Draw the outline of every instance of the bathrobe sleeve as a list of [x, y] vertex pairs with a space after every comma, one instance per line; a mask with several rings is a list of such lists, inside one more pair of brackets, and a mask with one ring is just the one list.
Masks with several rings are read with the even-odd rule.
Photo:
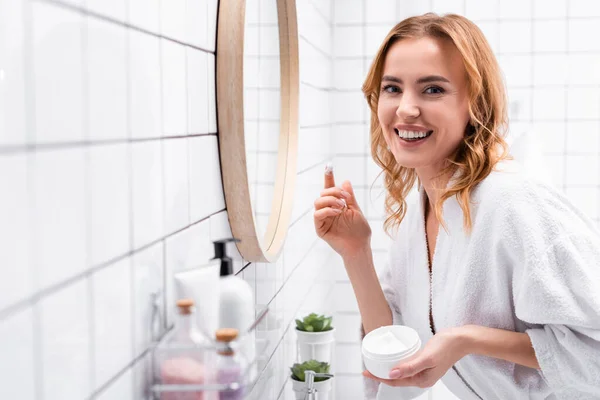
[[[549, 214], [540, 218], [533, 217], [533, 224], [518, 218], [512, 220], [522, 224], [518, 234], [522, 243], [518, 258], [522, 260], [513, 260], [513, 298], [516, 317], [526, 324], [526, 332], [530, 338], [544, 379], [560, 399], [600, 399], [600, 236], [596, 230], [582, 222], [576, 213], [571, 214], [564, 208], [556, 208], [557, 215], [553, 217]], [[540, 215], [540, 210], [529, 209], [530, 215]]]

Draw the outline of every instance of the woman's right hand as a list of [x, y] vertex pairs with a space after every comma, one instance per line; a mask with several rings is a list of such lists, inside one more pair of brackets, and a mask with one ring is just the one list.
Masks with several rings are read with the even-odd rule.
[[317, 235], [327, 242], [334, 250], [344, 258], [370, 248], [371, 229], [357, 202], [350, 181], [345, 181], [340, 187], [336, 187], [332, 170], [325, 170], [325, 187], [320, 196], [315, 202], [314, 222]]

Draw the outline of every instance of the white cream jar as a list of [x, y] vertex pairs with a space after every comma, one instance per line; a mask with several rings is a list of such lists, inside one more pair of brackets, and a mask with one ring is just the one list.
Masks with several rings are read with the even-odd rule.
[[421, 347], [421, 341], [417, 332], [413, 329], [409, 327], [400, 325], [392, 325], [378, 328], [370, 332], [364, 338], [362, 342], [362, 352], [364, 364], [369, 372], [375, 376], [382, 379], [389, 379], [389, 373], [401, 360], [406, 359], [415, 354]]

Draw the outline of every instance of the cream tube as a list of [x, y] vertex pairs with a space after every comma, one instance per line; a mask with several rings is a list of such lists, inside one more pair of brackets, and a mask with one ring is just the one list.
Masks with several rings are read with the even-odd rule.
[[219, 290], [220, 282], [220, 260], [216, 259], [204, 265], [182, 271], [176, 272], [174, 276], [178, 298], [191, 298], [194, 300], [196, 312], [196, 324], [199, 330], [210, 339], [212, 339], [218, 327], [219, 321], [219, 316], [220, 294]]

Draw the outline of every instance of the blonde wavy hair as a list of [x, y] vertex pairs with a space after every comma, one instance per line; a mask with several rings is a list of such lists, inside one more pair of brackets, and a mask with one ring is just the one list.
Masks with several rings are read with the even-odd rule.
[[393, 44], [403, 39], [428, 37], [451, 40], [461, 54], [467, 74], [470, 121], [466, 128], [463, 142], [448, 162], [448, 167], [440, 174], [443, 175], [459, 170], [458, 177], [451, 187], [446, 188], [434, 208], [437, 218], [446, 230], [442, 215], [442, 206], [444, 201], [455, 195], [463, 213], [464, 230], [470, 232], [472, 225], [470, 209], [470, 197], [475, 186], [489, 175], [499, 161], [507, 157], [507, 145], [504, 139], [507, 126], [506, 97], [503, 79], [498, 63], [484, 35], [476, 25], [462, 16], [451, 14], [441, 16], [431, 13], [422, 15], [408, 18], [399, 23], [390, 31], [377, 52], [362, 88], [371, 111], [370, 131], [371, 135], [371, 151], [373, 159], [383, 170], [386, 193], [385, 206], [387, 217], [384, 224], [385, 229], [388, 233], [399, 225], [406, 214], [407, 208], [406, 197], [419, 179], [413, 169], [399, 165], [387, 147], [379, 121], [377, 111], [384, 63], [387, 53]]

